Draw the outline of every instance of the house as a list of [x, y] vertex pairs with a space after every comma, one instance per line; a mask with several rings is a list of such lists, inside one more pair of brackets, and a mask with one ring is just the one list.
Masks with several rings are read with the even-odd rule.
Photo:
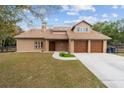
[[42, 24], [42, 29], [33, 29], [20, 34], [20, 35], [15, 36], [17, 43], [17, 52], [41, 52], [58, 51], [66, 51], [78, 53], [105, 53], [107, 48], [107, 40], [110, 40], [111, 38], [98, 32], [93, 30], [92, 27], [93, 26], [84, 20], [74, 25], [73, 27], [69, 28], [64, 28], [58, 27], [51, 29], [47, 29], [47, 27], [45, 23]]

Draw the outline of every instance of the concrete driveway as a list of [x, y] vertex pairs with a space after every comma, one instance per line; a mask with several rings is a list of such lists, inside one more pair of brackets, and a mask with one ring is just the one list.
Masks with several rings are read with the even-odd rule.
[[92, 72], [108, 87], [116, 88], [120, 88], [123, 87], [124, 89], [124, 57], [118, 56], [113, 54], [99, 53], [74, 53], [77, 58], [78, 59]]

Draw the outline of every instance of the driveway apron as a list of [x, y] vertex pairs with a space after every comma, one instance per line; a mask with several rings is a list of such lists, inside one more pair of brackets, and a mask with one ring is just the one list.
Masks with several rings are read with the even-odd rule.
[[115, 88], [120, 88], [124, 87], [124, 57], [112, 54], [102, 53], [74, 53], [77, 58], [78, 59], [93, 73], [108, 87]]

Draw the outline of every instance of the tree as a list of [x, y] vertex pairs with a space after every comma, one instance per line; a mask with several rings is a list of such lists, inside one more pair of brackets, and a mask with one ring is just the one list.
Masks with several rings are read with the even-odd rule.
[[99, 22], [93, 25], [93, 29], [102, 33], [112, 38], [112, 41], [111, 39], [110, 44], [115, 44], [124, 43], [124, 20], [117, 20], [117, 21], [103, 22]]
[[2, 46], [2, 48], [5, 44], [6, 39], [11, 36], [13, 36], [13, 33], [16, 33], [16, 26], [17, 28], [16, 23], [20, 21], [21, 21], [21, 17], [18, 16], [19, 10], [22, 10], [24, 8], [22, 7], [19, 8], [15, 6], [0, 6], [0, 46]]
[[20, 27], [17, 26], [17, 23], [24, 21], [28, 24], [31, 24], [32, 23], [32, 19], [28, 18], [28, 16], [26, 15], [30, 14], [34, 17], [41, 20], [42, 21], [44, 21], [45, 16], [48, 15], [52, 14], [53, 10], [53, 9], [57, 8], [55, 9], [59, 9], [59, 6], [20, 6], [11, 5], [7, 6], [0, 6], [0, 46], [4, 47], [5, 45], [8, 41], [5, 40], [10, 40], [10, 38], [12, 39], [14, 35], [18, 34], [18, 31], [20, 30], [16, 30]]

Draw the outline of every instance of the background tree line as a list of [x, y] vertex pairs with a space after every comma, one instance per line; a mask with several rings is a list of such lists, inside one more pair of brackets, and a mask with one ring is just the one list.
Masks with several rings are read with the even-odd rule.
[[109, 41], [109, 44], [113, 44], [111, 45], [116, 44], [120, 44], [124, 43], [124, 19], [119, 20], [113, 21], [105, 22], [107, 21], [103, 22], [97, 22], [97, 23], [93, 25], [93, 29], [102, 33], [112, 38], [113, 39]]

